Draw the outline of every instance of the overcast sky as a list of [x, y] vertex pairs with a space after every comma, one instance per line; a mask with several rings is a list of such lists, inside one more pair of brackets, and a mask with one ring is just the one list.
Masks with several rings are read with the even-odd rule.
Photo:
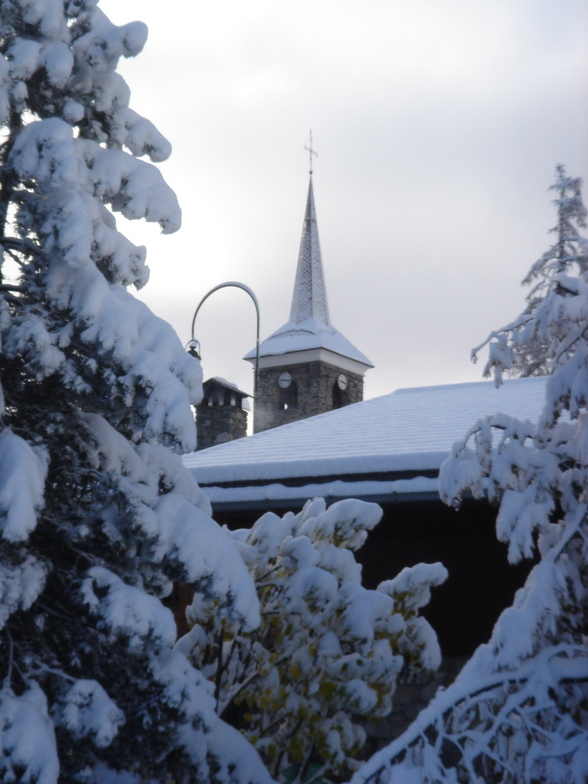
[[[151, 119], [173, 144], [173, 155], [161, 168], [183, 205], [183, 227], [177, 235], [161, 236], [155, 226], [130, 226], [128, 235], [147, 246], [152, 280], [140, 295], [156, 314], [171, 322], [185, 343], [195, 306], [211, 287], [226, 280], [238, 280], [253, 288], [260, 302], [262, 339], [288, 320], [308, 183], [308, 134], [311, 126], [318, 155], [314, 167], [315, 200], [332, 323], [375, 364], [366, 377], [366, 398], [399, 388], [480, 379], [482, 367], [469, 362], [470, 348], [522, 311], [525, 291], [519, 286], [530, 265], [550, 246], [555, 214], [548, 189], [557, 162], [587, 182], [583, 197], [588, 205], [588, 4], [585, 0], [302, 0], [293, 3], [262, 0], [193, 1], [102, 0], [101, 8], [117, 24], [141, 18], [151, 31], [144, 53], [119, 68], [132, 90], [132, 108]], [[199, 314], [196, 333], [202, 344], [204, 376], [221, 375], [252, 391], [251, 366], [240, 359], [255, 343], [254, 307], [242, 291], [228, 289], [212, 295]]]

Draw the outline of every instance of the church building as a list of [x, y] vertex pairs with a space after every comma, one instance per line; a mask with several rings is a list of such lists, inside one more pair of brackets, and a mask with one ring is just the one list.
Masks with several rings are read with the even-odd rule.
[[[332, 325], [329, 315], [314, 200], [312, 175], [311, 171], [302, 235], [289, 320], [259, 345], [259, 374], [257, 399], [254, 403], [254, 433], [330, 411], [363, 400], [363, 378], [366, 371], [373, 366], [369, 359], [363, 354]], [[244, 357], [255, 364], [256, 351], [252, 350]]]

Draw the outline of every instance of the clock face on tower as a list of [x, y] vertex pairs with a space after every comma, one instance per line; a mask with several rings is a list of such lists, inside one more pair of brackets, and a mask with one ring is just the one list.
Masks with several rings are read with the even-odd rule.
[[278, 383], [280, 387], [284, 389], [290, 386], [292, 380], [291, 376], [288, 372], [284, 372], [279, 376]]
[[346, 376], [344, 374], [340, 374], [338, 377], [337, 382], [339, 389], [344, 390], [346, 389], [348, 385], [348, 381]]

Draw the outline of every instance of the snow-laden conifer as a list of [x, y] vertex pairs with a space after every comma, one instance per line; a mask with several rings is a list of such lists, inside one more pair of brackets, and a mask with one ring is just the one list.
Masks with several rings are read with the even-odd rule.
[[353, 555], [382, 516], [379, 506], [350, 498], [327, 507], [322, 497], [308, 502], [299, 514], [288, 513], [282, 517], [267, 512], [250, 529], [232, 532], [257, 587], [263, 621], [257, 629], [249, 631], [239, 623], [218, 617], [216, 602], [198, 592], [187, 614], [192, 630], [177, 645], [214, 684], [217, 712], [237, 727], [255, 745], [278, 781], [303, 784], [333, 781], [358, 768], [357, 756], [367, 738], [361, 722], [389, 715], [398, 677], [411, 678], [415, 672], [436, 670], [442, 658], [435, 633], [418, 611], [429, 602], [431, 588], [444, 582], [448, 573], [441, 564], [420, 564], [403, 570], [393, 579], [381, 583], [375, 591], [361, 586], [361, 568]]
[[563, 256], [553, 258], [553, 269], [537, 268], [536, 273], [550, 278], [535, 306], [510, 325], [489, 337], [501, 336], [499, 349], [491, 353], [489, 365], [500, 382], [503, 373], [527, 357], [526, 349], [541, 347], [541, 359], [550, 370], [544, 408], [539, 422], [518, 421], [500, 413], [476, 422], [441, 468], [440, 493], [446, 502], [457, 507], [466, 491], [499, 505], [496, 536], [508, 545], [508, 559], [514, 563], [535, 555], [538, 559], [524, 587], [517, 592], [512, 607], [502, 612], [488, 644], [479, 647], [452, 686], [436, 696], [405, 734], [369, 761], [353, 780], [353, 784], [458, 784], [574, 784], [588, 780], [588, 475], [588, 268], [576, 259], [572, 270]]
[[210, 518], [210, 505], [181, 463], [180, 453], [195, 448], [195, 428], [190, 406], [200, 400], [200, 365], [183, 351], [173, 331], [126, 290], [146, 284], [145, 248], [135, 246], [117, 231], [114, 213], [159, 223], [165, 233], [180, 228], [180, 212], [175, 196], [151, 162], [166, 159], [171, 147], [152, 124], [129, 109], [129, 88], [115, 70], [119, 58], [139, 54], [147, 35], [142, 22], [115, 27], [91, 0], [0, 0], [0, 349], [1, 408], [0, 413], [0, 779], [6, 782], [92, 781], [96, 770], [123, 769], [157, 781], [262, 781], [268, 776], [241, 736], [217, 720], [211, 686], [172, 646], [176, 638], [172, 614], [160, 604], [175, 579], [193, 583], [217, 602], [219, 616], [252, 629], [259, 620], [256, 592], [236, 548]]
[[549, 188], [558, 195], [553, 201], [557, 211], [557, 223], [549, 232], [555, 235], [555, 242], [531, 267], [522, 284], [531, 288], [527, 296], [527, 307], [515, 322], [492, 334], [484, 344], [473, 351], [474, 362], [481, 348], [490, 342], [490, 359], [483, 374], [490, 375], [492, 368], [501, 367], [510, 375], [525, 377], [550, 374], [552, 357], [551, 352], [551, 337], [544, 330], [537, 330], [534, 315], [539, 306], [557, 284], [557, 276], [562, 273], [575, 274], [585, 274], [588, 270], [588, 241], [581, 234], [581, 229], [585, 229], [587, 212], [583, 204], [581, 192], [582, 179], [567, 176], [564, 165], [556, 166], [555, 181]]

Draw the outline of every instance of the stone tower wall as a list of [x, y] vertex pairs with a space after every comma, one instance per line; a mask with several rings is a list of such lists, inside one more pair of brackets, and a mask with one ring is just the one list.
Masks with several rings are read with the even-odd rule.
[[[262, 431], [332, 410], [339, 406], [334, 404], [333, 391], [340, 374], [345, 374], [348, 384], [347, 389], [340, 392], [340, 407], [363, 400], [363, 377], [344, 369], [319, 361], [259, 369], [258, 399], [255, 404], [254, 433]], [[284, 396], [278, 383], [278, 379], [284, 372], [288, 372], [297, 388], [297, 404], [285, 408], [282, 402]]]

